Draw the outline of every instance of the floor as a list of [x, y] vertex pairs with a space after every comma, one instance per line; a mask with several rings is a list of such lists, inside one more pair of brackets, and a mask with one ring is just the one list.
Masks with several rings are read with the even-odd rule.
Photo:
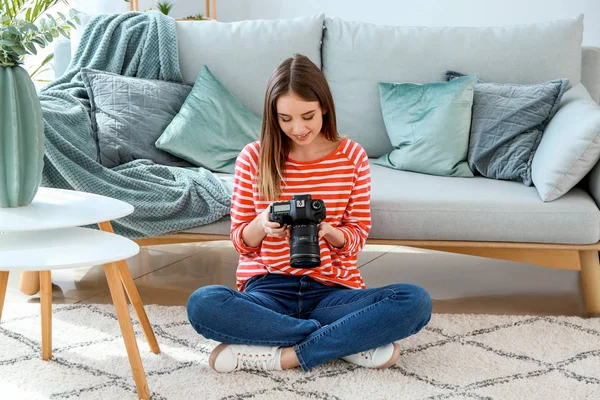
[[[359, 264], [362, 275], [368, 287], [384, 286], [388, 284], [404, 282], [417, 284], [428, 290], [434, 300], [434, 313], [477, 313], [500, 314], [559, 315], [583, 316], [585, 311], [577, 271], [546, 268], [526, 264], [395, 246], [367, 245], [359, 257]], [[235, 288], [235, 275], [237, 254], [229, 241], [143, 247], [138, 255], [127, 261], [144, 304], [185, 305], [188, 297], [196, 288], [207, 285], [220, 284]], [[95, 267], [53, 271], [53, 303], [112, 303], [102, 266]], [[9, 278], [6, 302], [39, 302], [39, 296], [26, 296], [19, 291], [19, 274], [12, 273]]]

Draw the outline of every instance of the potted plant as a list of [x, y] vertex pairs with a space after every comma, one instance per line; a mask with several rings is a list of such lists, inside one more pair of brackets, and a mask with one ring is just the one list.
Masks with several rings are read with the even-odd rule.
[[30, 75], [22, 66], [26, 55], [36, 55], [38, 46], [43, 48], [61, 35], [69, 38], [69, 29], [79, 22], [76, 10], [71, 10], [68, 18], [59, 12], [56, 18], [45, 12], [50, 8], [60, 2], [67, 3], [63, 0], [0, 0], [0, 114], [2, 118], [0, 125], [0, 207], [18, 207], [30, 204], [35, 196], [41, 181], [44, 152], [44, 124], [40, 101]]
[[191, 15], [181, 19], [179, 20], [194, 21], [199, 21], [204, 20], [206, 19], [203, 14], [199, 13], [201, 14]]
[[164, 1], [162, 2], [158, 2], [157, 6], [158, 10], [164, 14], [165, 15], [169, 15], [169, 14], [173, 7], [173, 3], [172, 3], [168, 1]]

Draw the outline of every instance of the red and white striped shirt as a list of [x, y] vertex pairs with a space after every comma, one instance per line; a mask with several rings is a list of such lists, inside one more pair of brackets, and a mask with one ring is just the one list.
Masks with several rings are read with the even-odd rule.
[[364, 246], [371, 227], [370, 202], [370, 171], [367, 154], [359, 144], [347, 138], [343, 138], [336, 150], [330, 154], [318, 160], [307, 162], [301, 162], [288, 158], [285, 163], [282, 186], [282, 193], [277, 201], [290, 201], [295, 194], [311, 194], [313, 199], [322, 199], [326, 205], [326, 222], [342, 231], [345, 238], [345, 245], [339, 249], [332, 246], [322, 237], [319, 242], [320, 246], [321, 266], [316, 268], [294, 268], [289, 265], [290, 255], [290, 247], [285, 238], [278, 238], [267, 235], [259, 246], [255, 248], [247, 246], [242, 239], [242, 231], [254, 218], [268, 207], [271, 202], [259, 199], [258, 194], [257, 176], [259, 160], [260, 142], [254, 142], [246, 145], [237, 158], [235, 168], [234, 189], [231, 208], [231, 227], [230, 234], [234, 247], [240, 254], [240, 258], [236, 274], [238, 291], [243, 291], [247, 280], [253, 276], [274, 273], [294, 275], [307, 275], [327, 285], [340, 285], [357, 289], [366, 287], [357, 267], [357, 256]]

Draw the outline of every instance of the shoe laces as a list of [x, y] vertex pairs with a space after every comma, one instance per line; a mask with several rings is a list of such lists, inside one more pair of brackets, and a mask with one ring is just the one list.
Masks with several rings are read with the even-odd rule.
[[273, 358], [273, 354], [269, 353], [243, 353], [239, 352], [236, 354], [238, 369], [265, 370], [269, 370], [268, 362]]
[[359, 356], [364, 358], [367, 359], [372, 358], [373, 354], [374, 353], [376, 349], [372, 349], [362, 352], [359, 353]]

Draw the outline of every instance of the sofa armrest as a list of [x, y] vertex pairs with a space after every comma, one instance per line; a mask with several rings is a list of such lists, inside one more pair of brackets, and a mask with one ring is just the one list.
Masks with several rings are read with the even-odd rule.
[[583, 46], [582, 49], [582, 74], [581, 81], [586, 88], [593, 100], [598, 104], [600, 104], [600, 47]]
[[588, 191], [600, 209], [600, 163], [598, 163], [589, 173], [584, 184], [584, 186]]
[[54, 65], [55, 79], [60, 78], [68, 68], [71, 58], [71, 44], [68, 39], [64, 39], [56, 42], [54, 48]]

